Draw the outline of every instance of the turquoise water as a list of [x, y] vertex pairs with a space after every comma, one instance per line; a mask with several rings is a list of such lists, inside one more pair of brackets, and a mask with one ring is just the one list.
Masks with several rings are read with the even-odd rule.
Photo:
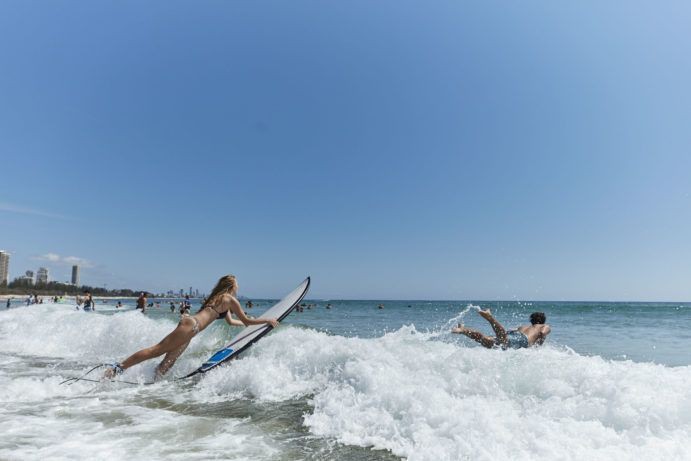
[[[606, 303], [439, 301], [304, 301], [317, 305], [291, 314], [280, 327], [247, 351], [241, 359], [194, 379], [179, 381], [173, 379], [194, 369], [241, 330], [218, 321], [194, 338], [167, 378], [151, 386], [132, 386], [115, 383], [59, 385], [66, 378], [79, 375], [97, 363], [120, 360], [139, 349], [156, 343], [174, 328], [180, 318], [164, 303], [141, 314], [128, 299], [120, 310], [113, 299], [93, 313], [75, 310], [72, 304], [49, 304], [0, 310], [0, 459], [105, 459], [118, 459], [351, 460], [493, 460], [566, 459], [625, 460], [657, 458], [687, 459], [691, 449], [691, 355], [688, 350], [691, 303]], [[492, 309], [497, 319], [510, 328], [526, 322], [531, 311], [544, 311], [553, 330], [545, 347], [520, 350], [486, 350], [464, 337], [447, 333], [459, 320], [490, 335], [491, 329], [469, 305]], [[123, 379], [149, 382], [158, 361], [153, 360], [126, 370]], [[271, 300], [255, 300], [249, 314], [258, 315], [271, 305]]]
[[[601, 356], [606, 358], [642, 362], [651, 362], [673, 366], [691, 364], [691, 303], [561, 302], [415, 301], [361, 300], [305, 300], [304, 304], [315, 304], [311, 309], [304, 308], [302, 313], [294, 312], [285, 322], [339, 335], [372, 338], [411, 324], [419, 331], [437, 332], [446, 327], [455, 326], [455, 322], [447, 323], [470, 305], [490, 309], [498, 320], [509, 329], [529, 322], [529, 314], [535, 311], [545, 312], [552, 329], [549, 339], [551, 344], [570, 348], [580, 354]], [[465, 325], [492, 336], [492, 328], [471, 309], [462, 319]], [[247, 313], [258, 313], [268, 308], [276, 300], [253, 300], [255, 307], [247, 309]], [[172, 315], [163, 303], [160, 309], [150, 308], [146, 315], [166, 317]], [[476, 346], [471, 340], [455, 336], [447, 339], [469, 346]], [[122, 300], [128, 307], [132, 307], [132, 300]], [[198, 309], [200, 301], [194, 300], [194, 310]], [[383, 303], [384, 309], [376, 308]], [[331, 303], [331, 309], [324, 308]]]
[[[582, 302], [540, 302], [426, 301], [372, 301], [329, 301], [333, 306], [331, 310], [324, 309], [325, 302], [319, 302], [316, 309], [293, 315], [289, 322], [301, 323], [311, 328], [327, 330], [339, 335], [369, 337], [374, 337], [399, 328], [404, 325], [414, 325], [418, 331], [437, 331], [468, 305], [490, 308], [497, 319], [508, 328], [529, 323], [529, 314], [535, 311], [544, 312], [552, 329], [549, 339], [551, 344], [568, 347], [581, 354], [596, 355], [613, 359], [627, 359], [640, 362], [653, 362], [668, 365], [691, 365], [691, 303], [626, 303]], [[472, 310], [463, 319], [464, 324], [493, 336], [492, 328]], [[469, 346], [475, 345], [471, 340], [454, 338]], [[376, 309], [380, 303], [385, 305], [383, 310]]]

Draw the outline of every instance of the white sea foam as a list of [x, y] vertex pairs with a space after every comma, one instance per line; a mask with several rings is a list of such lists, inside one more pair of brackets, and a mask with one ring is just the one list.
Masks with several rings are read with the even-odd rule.
[[500, 351], [471, 348], [431, 340], [408, 326], [378, 339], [345, 338], [292, 327], [272, 336], [255, 347], [245, 359], [208, 376], [199, 385], [207, 391], [195, 395], [204, 396], [214, 392], [234, 396], [243, 395], [269, 401], [289, 399], [311, 394], [314, 411], [303, 420], [314, 435], [333, 438], [345, 444], [386, 449], [411, 460], [494, 459], [595, 459], [622, 460], [664, 457], [687, 460], [691, 451], [691, 367], [672, 368], [651, 364], [610, 361], [547, 347], [541, 349]]
[[[120, 359], [141, 347], [155, 343], [171, 330], [175, 321], [153, 320], [136, 311], [107, 316], [73, 310], [62, 305], [41, 305], [2, 311], [0, 319], [0, 417], [0, 459], [14, 460], [55, 459], [59, 460], [104, 459], [114, 460], [137, 459], [178, 459], [182, 460], [231, 459], [246, 460], [269, 459], [278, 452], [269, 435], [237, 418], [196, 416], [159, 408], [186, 400], [180, 384], [165, 380], [152, 386], [95, 385], [86, 381], [64, 386], [59, 384], [63, 379], [82, 373], [85, 367], [77, 364]], [[220, 331], [210, 330], [200, 337], [181, 361], [181, 367], [193, 369], [223, 337]], [[127, 371], [127, 379], [150, 380], [155, 360]]]
[[[0, 362], [0, 459], [87, 459], [109, 450], [113, 459], [141, 458], [152, 459], [200, 459], [226, 456], [235, 459], [271, 459], [279, 451], [269, 435], [239, 419], [192, 416], [151, 405], [159, 399], [198, 407], [245, 397], [266, 405], [307, 397], [311, 405], [302, 422], [314, 436], [350, 445], [389, 450], [411, 460], [502, 459], [619, 460], [660, 458], [691, 459], [691, 366], [674, 367], [582, 356], [565, 349], [547, 346], [539, 349], [499, 351], [465, 347], [461, 337], [439, 341], [436, 334], [423, 334], [408, 326], [375, 339], [346, 338], [295, 327], [283, 327], [254, 346], [239, 360], [209, 373], [189, 386], [168, 380], [149, 387], [92, 386], [84, 383], [58, 387], [57, 382], [69, 373], [56, 369], [46, 375], [38, 368], [22, 367], [23, 356], [83, 362], [120, 358], [168, 334], [175, 321], [152, 320], [136, 312], [105, 316], [38, 306], [1, 313], [0, 348], [7, 353]], [[198, 336], [173, 370], [175, 374], [190, 371], [228, 336], [220, 327]], [[128, 369], [130, 377], [150, 375], [154, 363]]]

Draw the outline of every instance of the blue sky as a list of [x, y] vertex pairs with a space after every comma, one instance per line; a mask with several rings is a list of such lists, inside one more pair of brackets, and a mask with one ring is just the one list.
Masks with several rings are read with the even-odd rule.
[[587, 300], [691, 300], [691, 87], [691, 8], [687, 2], [359, 2], [220, 2], [47, 2], [5, 1], [0, 4], [0, 246], [12, 253], [11, 277], [46, 264], [57, 279], [68, 279], [70, 257], [83, 261], [82, 283], [156, 290], [196, 287], [208, 291], [219, 276], [231, 272], [239, 277], [242, 295], [281, 296], [308, 274], [313, 276], [312, 296], [327, 298]]

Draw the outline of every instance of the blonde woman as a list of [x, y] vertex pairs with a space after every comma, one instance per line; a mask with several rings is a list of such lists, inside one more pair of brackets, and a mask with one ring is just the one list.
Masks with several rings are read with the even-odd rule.
[[[156, 369], [156, 378], [161, 377], [171, 368], [177, 359], [184, 351], [192, 338], [216, 320], [225, 319], [227, 323], [233, 326], [244, 326], [264, 324], [269, 324], [275, 328], [278, 324], [277, 319], [250, 319], [245, 314], [236, 298], [238, 286], [235, 276], [227, 275], [220, 278], [210, 295], [196, 314], [192, 316], [184, 315], [175, 329], [156, 345], [138, 351], [120, 363], [113, 364], [106, 371], [104, 377], [110, 378], [141, 362], [166, 354], [163, 360]], [[231, 313], [238, 317], [239, 321], [232, 318]]]

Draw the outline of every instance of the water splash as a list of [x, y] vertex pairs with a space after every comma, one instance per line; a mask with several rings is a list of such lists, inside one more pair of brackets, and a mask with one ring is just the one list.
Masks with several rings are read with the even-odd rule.
[[436, 338], [443, 335], [448, 334], [452, 328], [457, 326], [458, 324], [462, 324], [465, 317], [471, 310], [480, 311], [482, 307], [472, 304], [468, 304], [465, 309], [446, 321], [437, 331], [433, 332], [430, 336], [432, 338]]

